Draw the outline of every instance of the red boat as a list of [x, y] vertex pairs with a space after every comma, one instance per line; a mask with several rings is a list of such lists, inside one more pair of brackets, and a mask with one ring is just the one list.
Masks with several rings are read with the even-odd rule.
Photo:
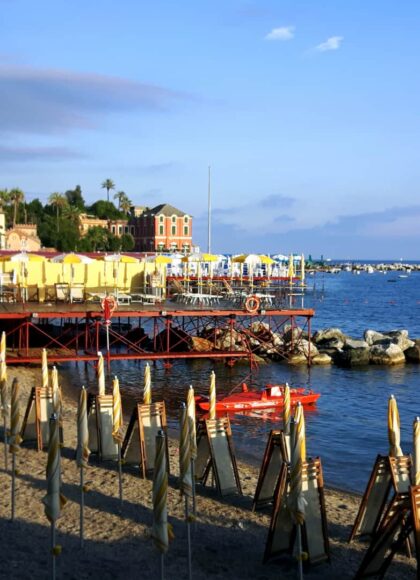
[[[284, 400], [284, 389], [286, 385], [274, 385], [268, 384], [262, 391], [249, 391], [247, 385], [243, 383], [242, 388], [242, 392], [233, 394], [221, 399], [216, 402], [216, 412], [235, 412], [274, 408], [283, 408]], [[299, 401], [304, 406], [314, 406], [319, 398], [321, 394], [302, 388], [291, 388], [290, 393], [291, 407], [295, 406]], [[207, 397], [197, 396], [195, 401], [200, 411], [209, 412], [209, 401]]]

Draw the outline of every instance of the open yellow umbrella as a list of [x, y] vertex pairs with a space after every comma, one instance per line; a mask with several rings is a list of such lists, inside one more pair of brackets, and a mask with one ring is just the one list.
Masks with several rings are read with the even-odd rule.
[[111, 254], [102, 256], [100, 259], [109, 262], [131, 263], [139, 263], [140, 261], [139, 259], [129, 255], [116, 253], [117, 254]]
[[42, 262], [47, 261], [45, 257], [41, 255], [23, 252], [22, 252], [11, 255], [4, 255], [0, 257], [0, 262]]
[[210, 376], [209, 399], [209, 419], [215, 419], [216, 417], [216, 378], [215, 373], [216, 372], [212, 371]]
[[267, 265], [271, 265], [275, 263], [276, 263], [275, 260], [270, 257], [266, 255], [259, 255], [260, 260], [262, 264]]
[[53, 263], [72, 264], [88, 264], [96, 261], [96, 260], [88, 256], [81, 254], [77, 254], [72, 252], [58, 255], [49, 260]]
[[105, 384], [104, 363], [103, 356], [101, 352], [98, 352], [97, 376], [98, 380], [98, 393], [101, 397], [101, 395], [105, 395]]
[[394, 395], [391, 395], [389, 399], [388, 406], [388, 425], [389, 453], [390, 457], [398, 457], [404, 455], [400, 446], [400, 422], [397, 403]]
[[145, 367], [144, 376], [143, 402], [145, 404], [151, 404], [152, 400], [151, 381], [151, 376], [150, 367], [148, 363], [147, 363]]

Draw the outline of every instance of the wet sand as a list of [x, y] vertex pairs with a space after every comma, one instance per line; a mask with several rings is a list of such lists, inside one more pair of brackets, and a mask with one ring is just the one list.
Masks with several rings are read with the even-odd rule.
[[[150, 536], [152, 520], [152, 482], [139, 477], [135, 469], [123, 468], [124, 501], [121, 508], [118, 496], [118, 476], [116, 462], [99, 462], [91, 456], [91, 467], [85, 472], [89, 490], [85, 495], [85, 548], [79, 548], [79, 471], [74, 460], [74, 450], [76, 446], [76, 409], [74, 393], [64, 392], [64, 447], [62, 451], [63, 492], [68, 501], [57, 524], [57, 543], [62, 546], [62, 553], [57, 559], [57, 578], [113, 578], [159, 578], [159, 555]], [[257, 469], [238, 460], [238, 466], [243, 492], [243, 497], [232, 496], [222, 499], [210, 488], [197, 487], [198, 519], [192, 528], [193, 548], [193, 579], [251, 579], [296, 578], [296, 561], [289, 557], [274, 563], [262, 564], [271, 511], [252, 513], [251, 507], [258, 476]], [[45, 474], [47, 454], [25, 446], [21, 448], [17, 461], [16, 522], [10, 522], [10, 475], [4, 471], [3, 447], [0, 443], [0, 532], [2, 540], [0, 578], [48, 578], [50, 542], [50, 527], [44, 513], [42, 498], [46, 492]], [[361, 499], [356, 495], [326, 489], [326, 504], [332, 561], [304, 571], [304, 578], [354, 578], [367, 545], [358, 541], [348, 545], [347, 540]], [[166, 579], [187, 578], [187, 549], [184, 504], [177, 488], [178, 460], [177, 441], [170, 439], [171, 473], [168, 494], [169, 519], [173, 526], [175, 537], [165, 558]], [[34, 378], [41, 376], [38, 370], [9, 368], [9, 385], [14, 376], [18, 376], [21, 387], [21, 413], [22, 417]], [[390, 568], [386, 577], [398, 580], [415, 578], [416, 561], [399, 555]]]

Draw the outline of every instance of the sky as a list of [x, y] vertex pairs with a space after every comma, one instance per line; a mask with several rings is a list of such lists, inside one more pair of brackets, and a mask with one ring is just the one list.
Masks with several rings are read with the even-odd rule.
[[211, 1], [73, 0], [0, 0], [0, 188], [21, 187], [29, 200], [37, 197], [45, 203], [52, 192], [63, 192], [79, 184], [88, 203], [104, 197], [101, 183], [108, 177], [137, 205], [169, 203], [194, 216], [193, 241], [206, 251], [208, 170], [211, 165], [212, 251], [221, 252], [304, 253], [313, 257], [384, 259], [420, 259], [420, 77], [418, 73], [420, 4], [413, 0], [400, 3], [389, 0], [306, 0]]

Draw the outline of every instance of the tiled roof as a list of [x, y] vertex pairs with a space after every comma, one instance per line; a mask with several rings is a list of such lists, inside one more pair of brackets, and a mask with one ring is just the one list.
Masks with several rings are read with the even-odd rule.
[[187, 215], [186, 213], [180, 210], [169, 204], [161, 204], [157, 206], [156, 206], [150, 210], [150, 214], [155, 215], [162, 214], [166, 216], [173, 216], [171, 215], [182, 216]]

